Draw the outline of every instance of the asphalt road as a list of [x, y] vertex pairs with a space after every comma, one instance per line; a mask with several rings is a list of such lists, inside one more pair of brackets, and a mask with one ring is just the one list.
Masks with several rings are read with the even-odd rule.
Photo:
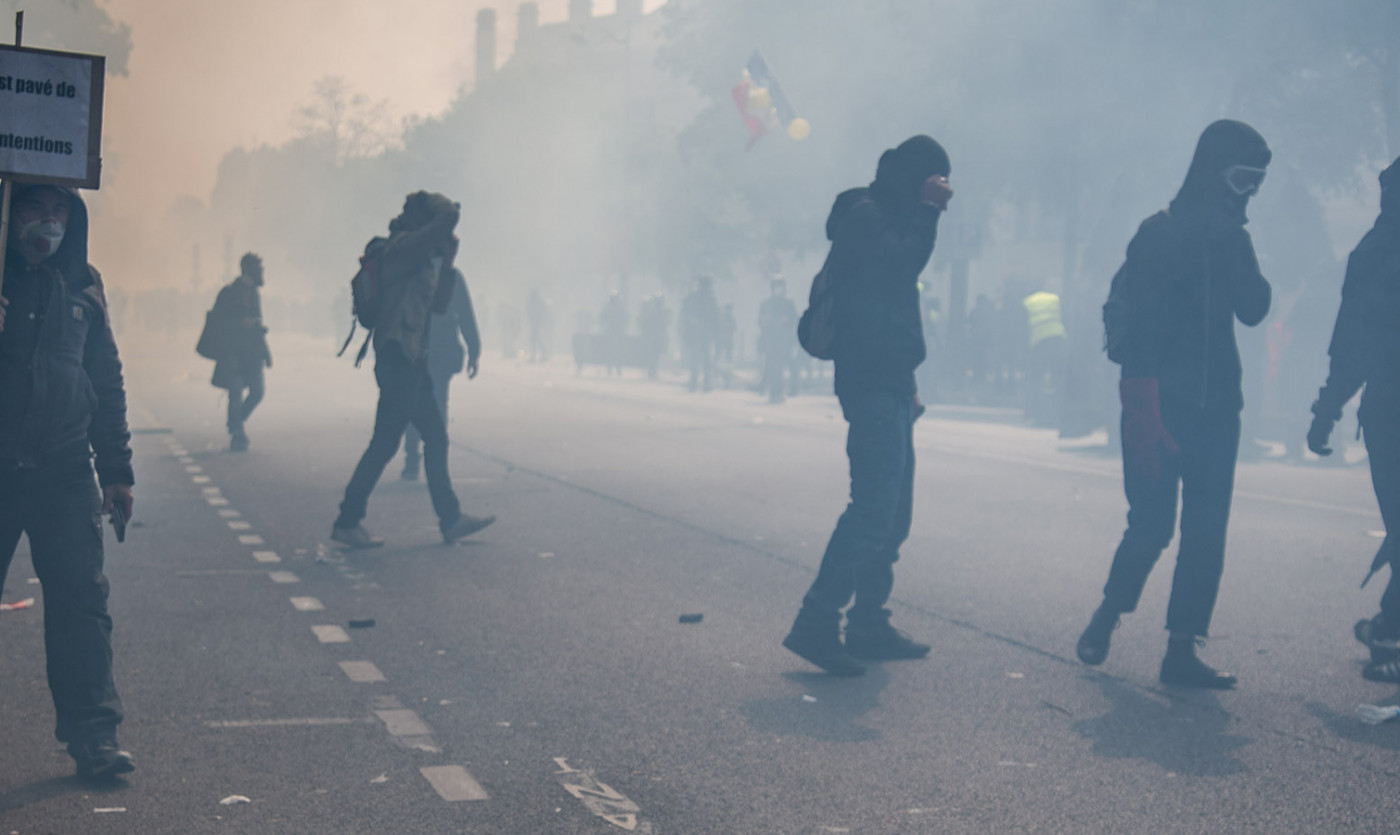
[[[1074, 661], [1073, 644], [1097, 599], [1126, 511], [1116, 461], [985, 413], [936, 409], [918, 427], [917, 521], [897, 572], [895, 623], [935, 646], [927, 661], [877, 665], [863, 679], [830, 680], [778, 646], [845, 500], [844, 427], [833, 399], [808, 397], [774, 408], [746, 390], [694, 395], [673, 384], [575, 374], [563, 361], [544, 369], [488, 357], [481, 379], [453, 387], [452, 473], [466, 510], [499, 514], [498, 524], [454, 548], [441, 545], [424, 486], [399, 482], [396, 461], [372, 499], [367, 525], [390, 543], [381, 551], [347, 554], [328, 546], [339, 494], [370, 433], [375, 392], [371, 371], [284, 343], [246, 454], [226, 453], [219, 393], [207, 386], [209, 367], [176, 346], [127, 341], [139, 486], [136, 520], [125, 545], [108, 542], [119, 685], [129, 712], [121, 737], [140, 765], [126, 785], [97, 792], [70, 779], [71, 763], [53, 738], [42, 653], [42, 605], [1, 615], [0, 833], [89, 832], [410, 833], [1395, 832], [1400, 724], [1367, 727], [1352, 716], [1358, 703], [1396, 703], [1396, 688], [1364, 682], [1351, 623], [1373, 612], [1379, 584], [1356, 590], [1382, 527], [1364, 469], [1258, 463], [1240, 466], [1226, 574], [1207, 660], [1241, 675], [1239, 690], [1219, 695], [1165, 691], [1157, 682], [1171, 550], [1099, 671]], [[4, 600], [40, 597], [24, 552], [11, 569]]]

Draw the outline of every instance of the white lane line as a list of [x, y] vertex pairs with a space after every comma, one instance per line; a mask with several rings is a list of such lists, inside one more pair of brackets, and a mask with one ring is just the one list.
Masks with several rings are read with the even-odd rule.
[[232, 530], [248, 530], [252, 528], [251, 523], [243, 520], [229, 520], [227, 523], [228, 528]]
[[194, 459], [182, 453], [178, 455], [178, 462], [186, 465], [193, 464]]
[[202, 488], [202, 492], [206, 495], [221, 495], [221, 488], [214, 486], [208, 486]]
[[203, 468], [199, 466], [195, 465], [188, 465], [184, 468], [187, 473], [196, 474], [203, 472]]
[[407, 709], [382, 709], [373, 711], [384, 723], [389, 733], [393, 736], [399, 737], [418, 736], [427, 736], [431, 734], [431, 730], [413, 710]]
[[218, 513], [222, 518], [231, 519], [239, 518], [243, 515], [239, 511], [229, 508], [218, 510]]
[[195, 475], [191, 477], [191, 481], [196, 484], [209, 484], [212, 480], [208, 475]]
[[267, 575], [274, 583], [285, 584], [300, 583], [299, 577], [294, 573], [290, 571], [272, 571]]
[[420, 772], [445, 802], [482, 801], [489, 799], [489, 795], [463, 767], [458, 765], [420, 767]]
[[351, 681], [358, 683], [374, 683], [387, 681], [381, 671], [371, 661], [343, 661], [338, 664]]
[[244, 545], [262, 545], [266, 544], [261, 536], [253, 534], [238, 535], [239, 542]]
[[253, 557], [257, 562], [264, 563], [277, 563], [281, 562], [280, 556], [274, 551], [261, 550], [253, 552]]
[[299, 611], [320, 611], [325, 609], [324, 605], [316, 597], [292, 597], [290, 600], [295, 609]]
[[217, 495], [206, 496], [206, 502], [211, 506], [225, 506], [229, 504], [229, 500]]
[[337, 625], [315, 625], [310, 628], [321, 643], [348, 643], [351, 639], [347, 632], [341, 627]]
[[310, 717], [303, 718], [268, 719], [260, 720], [227, 720], [205, 721], [204, 726], [210, 728], [239, 728], [327, 726], [358, 724], [364, 724], [377, 721], [371, 717], [359, 718], [329, 717]]

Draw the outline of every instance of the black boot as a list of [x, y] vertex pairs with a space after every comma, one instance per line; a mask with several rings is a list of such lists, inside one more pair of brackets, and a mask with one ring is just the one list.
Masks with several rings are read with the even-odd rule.
[[1359, 621], [1354, 625], [1354, 634], [1358, 641], [1366, 645], [1371, 652], [1373, 664], [1379, 664], [1394, 661], [1400, 657], [1400, 627], [1394, 625], [1381, 613], [1373, 618]]
[[890, 610], [882, 610], [882, 615], [870, 620], [848, 621], [845, 633], [845, 646], [848, 653], [854, 658], [871, 661], [898, 660], [913, 660], [925, 658], [930, 652], [930, 645], [915, 641], [909, 635], [889, 625]]
[[1088, 625], [1080, 637], [1076, 647], [1077, 656], [1083, 663], [1096, 666], [1103, 663], [1108, 655], [1112, 633], [1119, 624], [1120, 613], [1109, 608], [1102, 603], [1094, 612]]
[[839, 624], [839, 615], [824, 617], [813, 615], [805, 611], [800, 612], [791, 630], [781, 643], [784, 647], [834, 676], [851, 677], [864, 674], [866, 668], [848, 654], [840, 639]]
[[134, 759], [130, 753], [120, 748], [114, 736], [103, 736], [68, 745], [68, 751], [76, 764], [78, 777], [84, 780], [96, 782], [108, 781], [120, 775], [132, 772], [135, 767]]
[[1196, 657], [1196, 645], [1201, 639], [1194, 636], [1180, 636], [1174, 635], [1169, 638], [1168, 648], [1161, 667], [1159, 678], [1162, 683], [1173, 686], [1206, 689], [1233, 689], [1238, 679], [1232, 674], [1216, 671]]

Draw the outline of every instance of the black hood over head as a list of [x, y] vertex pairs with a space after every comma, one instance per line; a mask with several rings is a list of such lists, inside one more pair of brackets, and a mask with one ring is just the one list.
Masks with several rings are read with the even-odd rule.
[[1173, 215], [1183, 220], [1199, 222], [1216, 229], [1243, 226], [1248, 220], [1246, 213], [1249, 195], [1238, 195], [1226, 184], [1224, 172], [1236, 164], [1265, 169], [1272, 159], [1272, 153], [1262, 135], [1248, 124], [1233, 120], [1219, 120], [1208, 126], [1200, 137], [1186, 178], [1171, 207]]
[[911, 211], [919, 204], [921, 190], [926, 180], [935, 175], [947, 177], [950, 173], [950, 160], [944, 148], [935, 140], [925, 135], [916, 135], [882, 154], [877, 169], [876, 177], [868, 191], [876, 201], [897, 212]]
[[[49, 188], [58, 191], [68, 199], [70, 205], [68, 218], [63, 240], [58, 249], [46, 262], [58, 269], [73, 288], [81, 288], [91, 283], [92, 279], [88, 258], [89, 217], [85, 202], [76, 190], [60, 186], [17, 182], [14, 186], [12, 200], [17, 203], [23, 194], [38, 188]], [[12, 243], [7, 249], [7, 260], [18, 259], [17, 264], [23, 264], [22, 258]]]

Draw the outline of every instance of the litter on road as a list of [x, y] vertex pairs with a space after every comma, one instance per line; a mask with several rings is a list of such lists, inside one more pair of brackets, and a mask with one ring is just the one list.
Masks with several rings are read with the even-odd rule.
[[250, 798], [242, 795], [231, 795], [220, 800], [220, 805], [229, 806], [245, 804], [249, 804], [252, 802]]
[[374, 618], [361, 618], [359, 619], [353, 619], [349, 620], [349, 627], [355, 629], [371, 628], [375, 626], [376, 622]]
[[1400, 717], [1400, 706], [1381, 706], [1369, 704], [1361, 704], [1356, 709], [1356, 716], [1363, 722], [1370, 725], [1379, 725], [1383, 723]]
[[682, 614], [679, 618], [679, 623], [684, 624], [694, 624], [702, 622], [704, 616], [701, 612], [694, 614]]
[[35, 598], [30, 597], [13, 603], [0, 604], [0, 611], [11, 611], [32, 608], [35, 604]]

